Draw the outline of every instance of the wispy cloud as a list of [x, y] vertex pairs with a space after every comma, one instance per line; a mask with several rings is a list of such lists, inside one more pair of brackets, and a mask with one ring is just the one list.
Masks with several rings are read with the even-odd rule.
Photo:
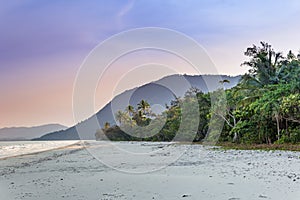
[[129, 11], [133, 8], [135, 1], [136, 0], [130, 0], [126, 5], [122, 7], [122, 8], [117, 15], [119, 17], [123, 17], [126, 13], [131, 12]]

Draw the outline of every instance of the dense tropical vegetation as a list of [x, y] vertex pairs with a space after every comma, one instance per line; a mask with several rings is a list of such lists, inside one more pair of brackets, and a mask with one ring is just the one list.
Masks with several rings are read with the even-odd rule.
[[[156, 115], [152, 113], [151, 108], [148, 102], [143, 99], [135, 108], [130, 104], [125, 111], [119, 111], [116, 116], [119, 125], [111, 126], [107, 123], [104, 128], [95, 134], [98, 139], [104, 138], [104, 135], [112, 140], [135, 140], [158, 141], [170, 141], [175, 139], [182, 141], [190, 140], [192, 136], [192, 141], [200, 141], [207, 137], [208, 128], [221, 121], [225, 122], [219, 141], [225, 142], [246, 143], [251, 144], [296, 143], [300, 142], [300, 55], [296, 55], [290, 50], [286, 56], [280, 52], [276, 52], [269, 43], [261, 42], [259, 46], [254, 45], [246, 50], [245, 54], [249, 59], [241, 65], [248, 67], [250, 71], [242, 76], [240, 83], [236, 86], [225, 91], [226, 96], [220, 96], [215, 103], [211, 105], [211, 97], [212, 93], [206, 94], [200, 91], [196, 88], [192, 88], [187, 92], [183, 98], [178, 98], [166, 106], [166, 110], [161, 115]], [[199, 108], [198, 113], [194, 110], [196, 102]], [[188, 115], [182, 113], [183, 108], [187, 111]], [[227, 84], [226, 79], [219, 84]], [[211, 116], [217, 116], [212, 121]], [[179, 137], [175, 135], [181, 133]]]

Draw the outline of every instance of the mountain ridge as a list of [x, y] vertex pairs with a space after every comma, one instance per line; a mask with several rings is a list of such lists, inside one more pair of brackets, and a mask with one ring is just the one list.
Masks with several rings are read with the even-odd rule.
[[[99, 128], [98, 123], [103, 127], [104, 123], [109, 122], [111, 125], [116, 124], [113, 113], [115, 113], [119, 110], [124, 110], [128, 104], [135, 105], [142, 99], [147, 100], [152, 105], [159, 105], [164, 106], [174, 100], [175, 96], [171, 88], [175, 85], [175, 90], [180, 94], [176, 97], [183, 96], [187, 89], [187, 88], [179, 84], [182, 81], [187, 81], [191, 87], [196, 87], [205, 93], [209, 91], [206, 83], [218, 85], [220, 80], [229, 80], [230, 82], [224, 85], [224, 89], [232, 88], [240, 82], [241, 75], [236, 76], [222, 75], [170, 75], [149, 83], [127, 90], [116, 96], [100, 110], [92, 116], [85, 120], [65, 130], [52, 132], [35, 139], [33, 140], [74, 140], [87, 139], [85, 140], [95, 139], [95, 133]], [[78, 130], [80, 134], [78, 136]]]
[[57, 123], [53, 123], [51, 124], [47, 124], [29, 127], [24, 126], [16, 127], [18, 126], [0, 128], [0, 141], [15, 141], [26, 140], [30, 140], [37, 137], [40, 137], [50, 132], [67, 129], [68, 127], [65, 126]]

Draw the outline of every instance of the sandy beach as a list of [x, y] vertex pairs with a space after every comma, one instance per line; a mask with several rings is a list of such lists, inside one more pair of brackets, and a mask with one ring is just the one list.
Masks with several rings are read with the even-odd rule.
[[[18, 199], [27, 200], [47, 200], [58, 199], [81, 200], [142, 199], [190, 199], [217, 200], [221, 199], [228, 200], [276, 199], [295, 200], [300, 198], [300, 152], [276, 151], [258, 151], [224, 150], [216, 148], [205, 148], [200, 145], [190, 145], [155, 143], [116, 142], [111, 145], [93, 141], [87, 141], [83, 143], [68, 144], [63, 148], [55, 148], [51, 150], [24, 155], [16, 156], [0, 160], [0, 185], [1, 199], [10, 200]], [[124, 148], [127, 152], [132, 156], [124, 156]], [[172, 157], [174, 152], [177, 157], [174, 162]], [[137, 154], [142, 154], [141, 158]]]

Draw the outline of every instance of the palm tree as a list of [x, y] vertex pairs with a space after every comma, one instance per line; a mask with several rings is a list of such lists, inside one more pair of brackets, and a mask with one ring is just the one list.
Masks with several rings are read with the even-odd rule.
[[120, 110], [116, 113], [115, 117], [117, 121], [118, 121], [120, 125], [124, 122], [125, 118], [125, 113]]
[[106, 130], [110, 128], [110, 123], [109, 122], [105, 122], [104, 126], [104, 130]]
[[139, 104], [138, 102], [138, 111], [141, 111], [140, 115], [141, 114], [142, 116], [140, 117], [146, 117], [149, 113], [150, 115], [150, 104], [145, 100], [141, 100]]
[[272, 48], [272, 46], [265, 42], [261, 42], [261, 47], [257, 47], [256, 45], [253, 45], [253, 47], [249, 47], [244, 54], [249, 57], [250, 57], [250, 61], [247, 61], [242, 64], [247, 66], [250, 67], [249, 73], [248, 75], [258, 83], [262, 86], [269, 84], [277, 84], [279, 80], [276, 76], [276, 72], [278, 69], [282, 61], [283, 57], [281, 53], [279, 52], [275, 52]]
[[[244, 54], [251, 59], [241, 64], [250, 67], [249, 73], [244, 74], [241, 80], [237, 87], [236, 94], [245, 97], [240, 102], [242, 103], [241, 107], [242, 106], [248, 105], [256, 100], [262, 96], [266, 92], [266, 88], [263, 87], [270, 84], [277, 84], [280, 82], [285, 68], [281, 65], [287, 60], [284, 60], [282, 54], [274, 51], [271, 45], [265, 42], [261, 42], [261, 47], [254, 45], [248, 48]], [[291, 53], [289, 56], [292, 57]]]
[[134, 107], [133, 106], [129, 104], [126, 108], [126, 110], [129, 115], [129, 116], [133, 116], [133, 115], [135, 111], [134, 112]]

